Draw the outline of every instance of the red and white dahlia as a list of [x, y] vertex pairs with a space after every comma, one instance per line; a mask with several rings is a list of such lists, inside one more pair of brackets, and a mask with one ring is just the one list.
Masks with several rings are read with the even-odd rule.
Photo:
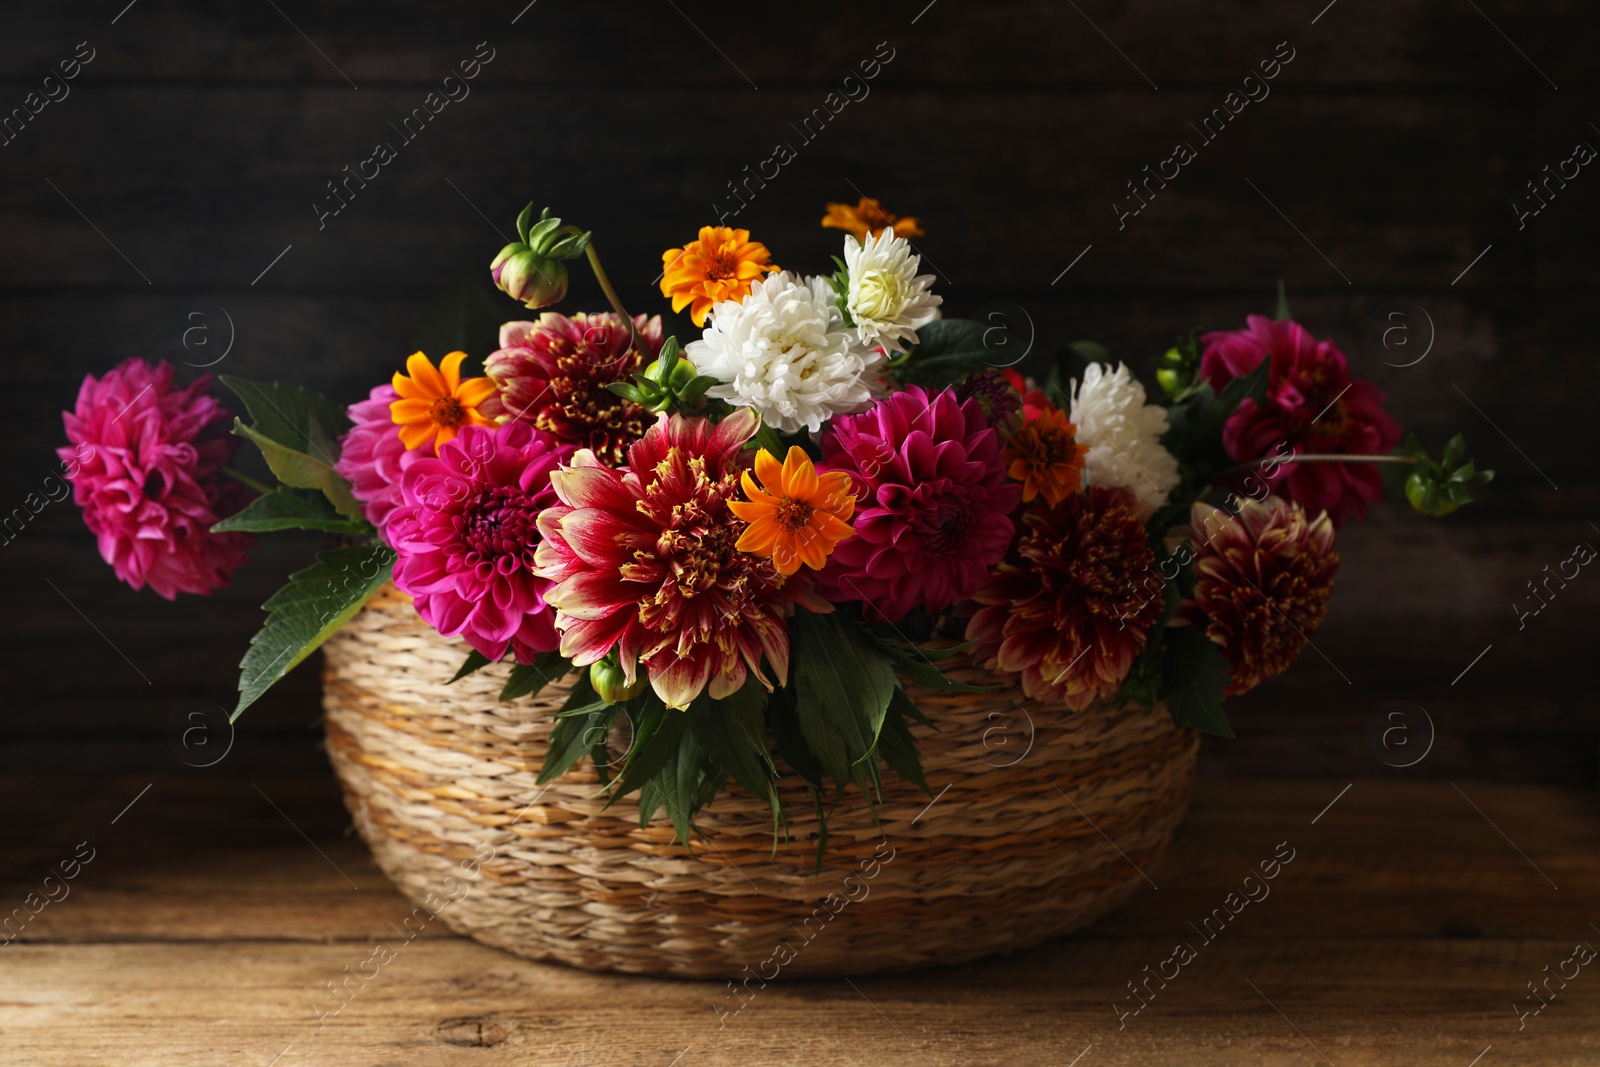
[[815, 594], [807, 571], [784, 577], [769, 558], [737, 550], [736, 544], [748, 525], [727, 506], [740, 498], [741, 451], [760, 423], [753, 411], [740, 408], [714, 426], [704, 419], [665, 414], [630, 450], [622, 469], [607, 468], [592, 451], [583, 450], [550, 478], [560, 502], [539, 515], [538, 574], [554, 583], [545, 598], [556, 609], [561, 653], [578, 666], [592, 665], [616, 649], [628, 685], [634, 683], [638, 664], [646, 666], [654, 692], [670, 707], [685, 708], [703, 691], [718, 699], [740, 690], [751, 671], [770, 690], [775, 682], [762, 671], [763, 655], [780, 685], [788, 679], [789, 643], [784, 621], [797, 603], [817, 613], [833, 610]]
[[969, 622], [966, 637], [975, 644], [974, 653], [988, 668], [1020, 673], [1025, 694], [1034, 699], [1063, 703], [1071, 710], [1081, 710], [1100, 697], [1113, 695], [1132, 668], [1161, 612], [1160, 598], [1145, 596], [1141, 581], [1157, 564], [1143, 527], [1150, 510], [1127, 488], [1091, 486], [1053, 508], [1035, 504], [1023, 512], [1016, 549], [971, 597], [980, 607]]
[[485, 414], [507, 421], [525, 421], [576, 447], [589, 448], [608, 464], [619, 465], [628, 447], [654, 423], [654, 416], [646, 409], [608, 391], [607, 384], [628, 381], [658, 354], [664, 342], [660, 317], [635, 316], [635, 325], [649, 355], [635, 350], [626, 322], [613, 312], [566, 315], [546, 311], [535, 321], [507, 322], [500, 328], [500, 347], [485, 360], [485, 372], [499, 390], [499, 397], [485, 406]]
[[931, 396], [913, 384], [885, 398], [864, 414], [833, 418], [822, 439], [823, 462], [818, 469], [849, 472], [857, 501], [854, 537], [839, 543], [819, 579], [831, 600], [860, 601], [869, 617], [896, 621], [918, 606], [937, 613], [972, 593], [984, 579], [987, 570], [1004, 556], [1014, 529], [1010, 514], [1019, 502], [1021, 487], [1007, 480], [1002, 442], [978, 399], [959, 401], [950, 389]]
[[444, 636], [461, 635], [475, 650], [496, 661], [511, 647], [520, 662], [531, 662], [538, 653], [554, 650], [558, 644], [553, 613], [546, 605], [547, 581], [534, 573], [535, 550], [539, 543], [538, 515], [557, 501], [550, 484], [551, 473], [570, 452], [555, 439], [523, 422], [489, 428], [465, 425], [457, 436], [441, 445], [436, 456], [422, 453], [405, 471], [401, 481], [402, 503], [389, 514], [386, 533], [397, 554], [393, 572], [396, 587], [413, 597], [418, 614]]
[[1229, 696], [1244, 693], [1268, 678], [1286, 671], [1303, 649], [1325, 616], [1339, 559], [1334, 550], [1334, 528], [1326, 511], [1311, 519], [1300, 505], [1275, 496], [1263, 502], [1247, 501], [1235, 517], [1203, 503], [1195, 503], [1191, 515], [1191, 535], [1196, 546], [1194, 594], [1178, 609], [1177, 622], [1197, 626], [1222, 649], [1230, 664]]

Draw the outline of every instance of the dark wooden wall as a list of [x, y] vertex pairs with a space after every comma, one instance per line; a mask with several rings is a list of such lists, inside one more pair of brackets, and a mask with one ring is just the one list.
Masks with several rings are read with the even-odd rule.
[[[1589, 164], [1519, 230], [1513, 198], [1582, 140], [1600, 147], [1594, 66], [1600, 31], [1591, 0], [1304, 0], [1268, 2], [897, 0], [872, 4], [750, 5], [501, 0], [474, 4], [98, 0], [11, 13], [0, 51], [0, 112], [15, 107], [86, 40], [95, 58], [0, 151], [0, 512], [16, 507], [53, 472], [60, 416], [82, 378], [130, 356], [209, 362], [235, 337], [220, 372], [304, 381], [351, 401], [418, 345], [417, 311], [465, 272], [481, 270], [529, 198], [591, 228], [627, 301], [653, 311], [660, 250], [688, 239], [735, 181], [787, 141], [797, 155], [737, 216], [789, 266], [820, 271], [837, 238], [815, 227], [824, 202], [868, 194], [921, 218], [951, 314], [1003, 314], [1042, 350], [1090, 337], [1130, 360], [1147, 360], [1194, 323], [1233, 328], [1287, 282], [1297, 318], [1341, 343], [1359, 370], [1389, 391], [1394, 414], [1435, 444], [1457, 428], [1499, 476], [1482, 502], [1445, 521], [1427, 521], [1396, 505], [1340, 537], [1344, 568], [1330, 617], [1294, 673], [1231, 705], [1241, 739], [1207, 747], [1208, 772], [1256, 776], [1409, 774], [1587, 781], [1597, 772], [1594, 642], [1600, 575], [1588, 569], [1519, 632], [1511, 602], [1582, 539], [1600, 545], [1595, 468], [1600, 172]], [[199, 706], [231, 706], [236, 666], [266, 595], [315, 542], [272, 538], [224, 595], [169, 604], [117, 584], [70, 503], [51, 504], [0, 550], [4, 612], [0, 767], [37, 769], [169, 768], [204, 760], [172, 743], [169, 726]], [[317, 767], [314, 665], [250, 712], [222, 769]], [[316, 224], [326, 182], [362, 159], [482, 41], [494, 52], [465, 99], [450, 104], [337, 216]], [[1369, 740], [1369, 720], [1396, 699], [1425, 708], [1437, 733], [1426, 759], [1408, 770]], [[1190, 130], [1266, 58], [1294, 57], [1212, 144]], [[1119, 230], [1112, 205], [1183, 138], [1199, 156]], [[807, 143], [794, 129], [866, 60], [893, 51], [867, 88]], [[593, 281], [577, 279], [573, 304], [600, 306]], [[1413, 712], [1414, 748], [1428, 731]]]

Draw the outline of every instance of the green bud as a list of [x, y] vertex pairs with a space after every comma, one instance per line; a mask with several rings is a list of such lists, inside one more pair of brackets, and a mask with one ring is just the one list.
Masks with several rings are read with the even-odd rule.
[[518, 217], [517, 226], [520, 240], [506, 245], [491, 263], [491, 272], [497, 287], [529, 308], [536, 309], [553, 305], [566, 298], [568, 274], [563, 262], [583, 254], [592, 236], [591, 232], [578, 232], [575, 227], [563, 227], [561, 218], [551, 217], [547, 207], [534, 222], [531, 202]]
[[644, 673], [640, 672], [631, 686], [626, 683], [624, 671], [611, 655], [592, 664], [589, 669], [590, 683], [599, 697], [608, 703], [616, 703], [630, 699], [640, 693], [649, 682]]

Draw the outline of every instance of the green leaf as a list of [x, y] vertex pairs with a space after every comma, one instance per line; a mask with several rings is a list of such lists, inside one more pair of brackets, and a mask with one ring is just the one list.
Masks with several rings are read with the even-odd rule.
[[491, 663], [490, 659], [475, 649], [472, 649], [464, 663], [447, 684], [451, 684]]
[[589, 705], [586, 714], [572, 714], [559, 718], [549, 740], [545, 761], [537, 778], [537, 784], [545, 784], [564, 774], [582, 758], [587, 755], [592, 756], [598, 746], [602, 749], [612, 722], [624, 712], [620, 704], [609, 705], [600, 703]]
[[796, 717], [807, 746], [840, 788], [856, 777], [853, 769], [874, 749], [890, 701], [898, 686], [889, 654], [836, 613], [818, 614], [800, 611], [791, 619], [792, 669]]
[[725, 777], [730, 776], [755, 797], [766, 800], [774, 810], [779, 803], [774, 788], [775, 771], [771, 760], [765, 725], [765, 712], [768, 696], [763, 686], [752, 675], [738, 692], [718, 701], [703, 696], [711, 705], [707, 714], [697, 720], [693, 732], [697, 741]]
[[[934, 660], [945, 658], [952, 650], [944, 649], [931, 650], [937, 655], [927, 655], [924, 650], [871, 626], [852, 623], [845, 625], [855, 625], [863, 635], [878, 645], [890, 659], [896, 672], [909, 678], [916, 684], [929, 688], [960, 692], [989, 692], [998, 690], [1000, 686], [978, 686], [951, 679], [934, 665]], [[961, 645], [956, 650], [967, 646]]]
[[287, 486], [322, 491], [340, 514], [360, 519], [362, 512], [351, 492], [350, 484], [336, 469], [339, 436], [349, 429], [350, 423], [343, 408], [330, 399], [305, 387], [280, 383], [257, 383], [222, 374], [218, 379], [240, 397], [253, 423], [247, 425], [236, 417], [233, 432], [256, 443], [273, 474]]
[[779, 756], [795, 772], [814, 790], [820, 789], [823, 781], [823, 770], [816, 756], [807, 745], [800, 729], [793, 684], [777, 688], [771, 695], [768, 706], [768, 725]]
[[244, 531], [249, 532], [269, 532], [287, 529], [306, 529], [354, 535], [371, 534], [374, 529], [364, 519], [344, 517], [333, 506], [325, 494], [318, 491], [280, 486], [272, 491], [258, 496], [241, 511], [212, 526], [212, 532]]
[[1229, 665], [1221, 649], [1197, 627], [1174, 627], [1167, 630], [1164, 643], [1166, 651], [1161, 695], [1175, 724], [1181, 726], [1190, 725], [1204, 732], [1227, 738], [1236, 736], [1221, 711], [1224, 693], [1229, 677]]
[[519, 663], [514, 666], [500, 695], [502, 701], [513, 700], [523, 696], [535, 695], [547, 685], [564, 676], [573, 668], [558, 652], [545, 652], [536, 656], [534, 663], [530, 664]]
[[612, 792], [610, 802], [614, 802], [657, 775], [667, 764], [675, 759], [679, 748], [690, 729], [709, 707], [709, 701], [697, 701], [682, 711], [667, 708], [652, 689], [645, 689], [640, 695], [623, 703], [634, 723], [635, 739], [633, 748], [624, 764], [618, 785]]
[[396, 554], [385, 545], [332, 549], [319, 554], [314, 565], [291, 575], [288, 582], [262, 605], [269, 615], [262, 629], [254, 637], [241, 664], [238, 703], [230, 719], [234, 719], [284, 675], [314, 651], [356, 613], [388, 578]]
[[883, 760], [900, 777], [920, 787], [925, 793], [929, 792], [921, 764], [917, 744], [907, 722], [908, 716], [927, 721], [903, 691], [897, 690], [891, 702], [890, 710], [879, 736], [878, 748]]
[[918, 344], [907, 353], [907, 361], [902, 373], [905, 381], [932, 390], [943, 390], [968, 373], [1010, 361], [1008, 352], [1005, 360], [997, 360], [998, 353], [986, 343], [991, 329], [998, 329], [973, 320], [955, 319], [938, 319], [918, 329]]

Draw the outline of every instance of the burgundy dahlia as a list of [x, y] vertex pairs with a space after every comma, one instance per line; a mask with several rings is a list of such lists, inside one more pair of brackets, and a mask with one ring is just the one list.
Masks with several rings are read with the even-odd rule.
[[462, 636], [475, 650], [496, 661], [511, 647], [521, 663], [558, 647], [553, 614], [544, 597], [550, 583], [534, 574], [534, 555], [540, 541], [537, 520], [541, 511], [557, 502], [549, 477], [571, 450], [524, 422], [490, 428], [465, 425], [456, 437], [440, 446], [437, 456], [420, 452], [401, 477], [402, 501], [388, 517], [387, 534], [397, 555], [393, 573], [397, 588], [413, 597], [418, 614], [444, 636]]
[[1143, 528], [1149, 512], [1128, 489], [1092, 486], [1052, 507], [1037, 504], [1024, 509], [1016, 549], [972, 596], [979, 608], [969, 622], [966, 635], [974, 644], [974, 655], [991, 668], [1020, 674], [1026, 696], [1081, 711], [1096, 699], [1114, 694], [1148, 643], [1149, 633], [1161, 614], [1160, 598], [1147, 596], [1143, 580], [1158, 563]]
[[581, 451], [552, 478], [560, 503], [540, 515], [539, 573], [555, 583], [545, 596], [557, 610], [562, 652], [578, 667], [597, 662], [616, 649], [627, 685], [635, 682], [638, 663], [646, 666], [654, 692], [670, 707], [685, 708], [703, 691], [718, 699], [740, 690], [751, 672], [770, 689], [774, 683], [762, 669], [763, 655], [780, 685], [788, 679], [789, 643], [784, 621], [796, 602], [817, 613], [832, 609], [813, 593], [809, 571], [783, 577], [769, 558], [738, 550], [735, 544], [748, 526], [727, 505], [739, 498], [744, 446], [758, 427], [758, 416], [741, 407], [713, 427], [706, 419], [664, 415], [630, 450], [621, 470], [605, 467], [593, 452]]
[[896, 621], [918, 606], [937, 613], [971, 594], [983, 580], [988, 569], [1004, 556], [1014, 529], [1010, 514], [1020, 500], [1020, 486], [1007, 481], [1002, 442], [977, 399], [959, 401], [950, 389], [931, 396], [918, 387], [908, 386], [861, 414], [834, 418], [822, 438], [823, 461], [819, 469], [850, 472], [857, 500], [855, 536], [839, 543], [819, 579], [830, 600], [861, 601], [869, 617]]
[[353, 496], [362, 504], [365, 518], [382, 532], [389, 514], [402, 502], [402, 474], [423, 452], [406, 449], [391, 415], [391, 404], [400, 398], [391, 385], [386, 383], [372, 388], [368, 399], [352, 405], [347, 410], [354, 427], [341, 439], [337, 471], [351, 482]]
[[164, 362], [154, 366], [131, 358], [98, 379], [86, 375], [73, 412], [62, 413], [66, 434], [73, 447], [58, 449], [88, 528], [96, 535], [100, 552], [121, 579], [137, 590], [147, 585], [169, 601], [179, 592], [207, 594], [227, 585], [231, 573], [244, 563], [251, 538], [243, 533], [211, 533], [211, 526], [242, 508], [250, 495], [222, 474], [240, 441], [227, 432], [233, 416], [208, 392], [211, 378], [205, 375], [184, 388], [173, 389], [174, 367]]
[[606, 464], [620, 465], [626, 451], [656, 420], [651, 412], [608, 391], [607, 384], [627, 381], [661, 350], [663, 340], [661, 318], [636, 316], [635, 325], [649, 352], [646, 356], [634, 348], [625, 321], [613, 313], [563, 315], [546, 311], [535, 321], [506, 322], [500, 329], [500, 348], [486, 359], [485, 371], [499, 389], [498, 405], [493, 401], [484, 409], [487, 415], [528, 422], [568, 444], [592, 449]]
[[1196, 503], [1191, 514], [1191, 536], [1196, 548], [1194, 593], [1179, 607], [1178, 622], [1203, 628], [1207, 636], [1222, 648], [1230, 664], [1229, 696], [1246, 692], [1267, 678], [1284, 672], [1299, 655], [1325, 616], [1339, 557], [1334, 551], [1334, 527], [1325, 511], [1312, 520], [1300, 505], [1274, 496], [1263, 502], [1247, 501], [1236, 517], [1206, 504]]
[[[1224, 425], [1223, 442], [1230, 457], [1239, 462], [1277, 455], [1327, 453], [1378, 455], [1390, 453], [1401, 440], [1401, 428], [1383, 409], [1384, 393], [1372, 383], [1351, 378], [1347, 357], [1329, 341], [1317, 341], [1300, 325], [1291, 321], [1249, 316], [1246, 330], [1207, 333], [1203, 337], [1202, 376], [1219, 392], [1231, 379], [1250, 373], [1265, 359], [1271, 359], [1265, 404], [1246, 399]], [[1328, 510], [1335, 527], [1353, 517], [1363, 519], [1368, 504], [1382, 498], [1383, 486], [1375, 463], [1305, 463], [1284, 465], [1275, 475], [1273, 491], [1314, 511]]]

